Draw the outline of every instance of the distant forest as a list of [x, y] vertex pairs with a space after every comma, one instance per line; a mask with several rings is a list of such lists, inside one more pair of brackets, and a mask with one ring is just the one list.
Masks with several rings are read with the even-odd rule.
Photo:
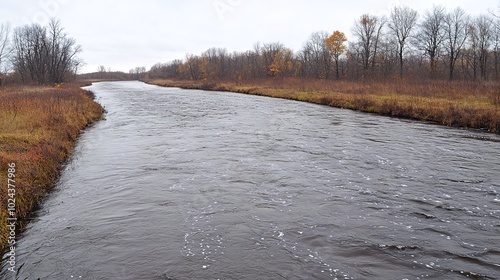
[[416, 11], [408, 7], [395, 7], [388, 16], [379, 16], [364, 14], [355, 20], [352, 30], [353, 38], [348, 42], [345, 35], [341, 30], [330, 33], [323, 31], [312, 33], [301, 49], [295, 52], [279, 42], [255, 44], [252, 50], [231, 53], [223, 48], [211, 48], [199, 55], [187, 54], [185, 58], [154, 65], [147, 73], [134, 68], [130, 72], [131, 76], [142, 77], [146, 75], [153, 79], [164, 78], [187, 79], [191, 80], [236, 81], [258, 79], [270, 77], [298, 77], [302, 78], [355, 80], [366, 79], [386, 80], [396, 77], [404, 77], [425, 79], [482, 81], [487, 80], [500, 80], [500, 19], [495, 15], [486, 13], [473, 18], [460, 8], [450, 11], [440, 6], [433, 7], [420, 16]]

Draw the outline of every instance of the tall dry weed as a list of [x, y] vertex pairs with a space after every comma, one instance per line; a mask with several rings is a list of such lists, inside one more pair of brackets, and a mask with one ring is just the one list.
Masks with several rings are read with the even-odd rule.
[[[16, 216], [20, 221], [20, 228], [24, 227], [25, 219], [38, 205], [54, 184], [62, 163], [67, 159], [81, 130], [102, 116], [103, 108], [93, 101], [93, 95], [74, 85], [61, 85], [57, 87], [8, 87], [0, 89], [0, 178], [1, 182], [7, 182], [7, 171], [9, 163], [15, 163], [17, 167], [16, 172]], [[7, 214], [7, 192], [0, 192], [0, 224], [6, 224]], [[0, 227], [0, 244], [5, 244], [8, 235], [6, 227]]]

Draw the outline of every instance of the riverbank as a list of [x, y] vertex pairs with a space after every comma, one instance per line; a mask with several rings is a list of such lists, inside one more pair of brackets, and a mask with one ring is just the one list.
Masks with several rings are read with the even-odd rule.
[[[16, 232], [22, 231], [28, 220], [29, 215], [39, 206], [43, 199], [56, 183], [62, 165], [69, 157], [82, 130], [96, 121], [102, 118], [104, 110], [99, 104], [95, 102], [93, 94], [80, 88], [81, 84], [68, 84], [55, 87], [39, 86], [35, 87], [25, 86], [13, 86], [0, 88], [0, 179], [4, 187], [0, 195], [0, 245], [5, 246], [9, 240], [10, 230], [7, 225], [11, 217], [17, 219]], [[10, 210], [15, 206], [15, 213]]]
[[290, 79], [267, 79], [250, 82], [212, 82], [202, 81], [151, 79], [144, 82], [161, 86], [218, 91], [227, 91], [289, 99], [378, 114], [387, 116], [417, 120], [428, 121], [443, 125], [456, 127], [480, 129], [495, 133], [500, 133], [500, 88], [498, 84], [490, 83], [475, 83], [436, 81], [427, 81], [423, 82], [413, 81], [373, 82], [328, 81], [320, 80]]

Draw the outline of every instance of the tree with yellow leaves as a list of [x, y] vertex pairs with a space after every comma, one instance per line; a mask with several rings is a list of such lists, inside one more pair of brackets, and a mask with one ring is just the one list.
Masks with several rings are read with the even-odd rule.
[[269, 72], [270, 76], [275, 77], [280, 77], [285, 76], [291, 72], [293, 71], [293, 64], [291, 61], [293, 57], [293, 52], [290, 50], [285, 48], [285, 49], [276, 51], [273, 61], [269, 67]]
[[330, 53], [336, 64], [336, 76], [338, 80], [340, 76], [339, 71], [339, 63], [340, 55], [341, 55], [345, 52], [346, 48], [347, 47], [343, 44], [347, 41], [347, 39], [344, 33], [337, 30], [330, 36], [325, 40], [327, 48]]

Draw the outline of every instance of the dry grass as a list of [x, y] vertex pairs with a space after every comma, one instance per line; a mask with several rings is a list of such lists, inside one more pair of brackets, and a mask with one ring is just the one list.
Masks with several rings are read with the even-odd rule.
[[474, 83], [460, 82], [395, 80], [391, 82], [378, 82], [372, 81], [362, 82], [313, 80], [289, 78], [291, 79], [267, 79], [240, 83], [224, 82], [215, 83], [204, 81], [158, 80], [148, 80], [149, 83], [165, 86], [211, 90], [229, 91], [297, 100], [336, 107], [345, 108], [395, 117], [429, 121], [448, 126], [483, 129], [496, 133], [500, 133], [500, 86], [495, 83]]
[[[15, 175], [16, 197], [16, 214], [20, 222], [18, 229], [22, 229], [26, 222], [26, 218], [39, 204], [48, 191], [53, 187], [59, 173], [60, 168], [71, 152], [82, 129], [102, 117], [103, 108], [93, 101], [93, 93], [79, 89], [79, 85], [60, 85], [56, 87], [12, 87], [0, 88], [0, 181], [7, 187], [8, 164], [13, 162], [17, 166]], [[0, 224], [7, 225], [7, 192], [6, 187], [0, 193]], [[3, 225], [0, 229], [0, 244], [4, 245], [8, 236], [7, 227]]]

